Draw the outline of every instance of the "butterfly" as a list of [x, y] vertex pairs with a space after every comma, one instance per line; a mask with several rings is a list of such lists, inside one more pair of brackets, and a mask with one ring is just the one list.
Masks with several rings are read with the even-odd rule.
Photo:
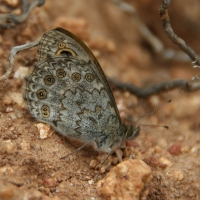
[[38, 50], [38, 60], [33, 71], [26, 79], [25, 99], [27, 103], [29, 111], [36, 120], [50, 124], [56, 131], [62, 135], [72, 138], [87, 144], [91, 143], [95, 150], [110, 154], [119, 148], [127, 140], [132, 140], [139, 132], [139, 127], [129, 126], [124, 125], [121, 121], [113, 94], [104, 74], [97, 60], [88, 47], [77, 37], [68, 31], [61, 28], [56, 28], [44, 34], [39, 43]]

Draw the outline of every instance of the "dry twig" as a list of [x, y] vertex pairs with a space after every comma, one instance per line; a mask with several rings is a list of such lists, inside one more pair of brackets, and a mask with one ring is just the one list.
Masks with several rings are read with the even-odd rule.
[[9, 60], [9, 67], [5, 74], [0, 77], [0, 81], [2, 81], [8, 78], [10, 75], [13, 69], [14, 65], [14, 58], [16, 54], [20, 51], [21, 51], [32, 48], [32, 47], [37, 46], [40, 41], [40, 38], [35, 41], [27, 44], [26, 44], [18, 46], [13, 47], [13, 48], [10, 53]]
[[110, 84], [112, 84], [118, 89], [122, 90], [126, 90], [140, 98], [145, 98], [150, 96], [153, 95], [179, 88], [186, 92], [192, 92], [200, 89], [200, 82], [194, 81], [179, 80], [175, 80], [167, 82], [161, 82], [151, 86], [145, 88], [141, 88], [127, 83], [123, 83], [111, 78], [107, 78]]
[[31, 12], [35, 7], [42, 6], [45, 2], [45, 0], [33, 0], [28, 6], [26, 0], [22, 0], [22, 14], [20, 15], [16, 15], [11, 13], [5, 14], [0, 15], [0, 27], [6, 29], [10, 28], [25, 21], [26, 21], [29, 16]]
[[152, 49], [153, 52], [158, 55], [165, 60], [169, 60], [186, 62], [190, 61], [189, 57], [183, 52], [182, 51], [178, 51], [171, 49], [165, 49], [165, 48], [161, 40], [152, 33], [144, 23], [140, 20], [136, 11], [134, 7], [133, 6], [126, 3], [121, 0], [111, 0], [118, 5], [120, 9], [132, 16], [134, 19], [134, 21], [137, 25], [137, 27], [141, 34]]
[[168, 9], [170, 5], [170, 0], [163, 0], [162, 4], [160, 8], [160, 14], [163, 24], [163, 28], [164, 26], [165, 31], [170, 39], [171, 40], [181, 48], [193, 61], [192, 64], [193, 62], [194, 67], [200, 67], [200, 57], [196, 54], [194, 50], [187, 45], [184, 40], [178, 37], [174, 32], [171, 26], [170, 19], [168, 13]]

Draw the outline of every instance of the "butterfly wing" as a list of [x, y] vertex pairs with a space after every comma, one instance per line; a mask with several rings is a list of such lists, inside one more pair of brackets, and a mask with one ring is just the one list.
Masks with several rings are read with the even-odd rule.
[[[57, 28], [46, 33], [41, 40], [38, 51], [39, 56], [37, 64], [31, 74], [26, 80], [27, 85], [26, 87], [25, 98], [27, 101], [29, 111], [36, 119], [50, 124], [60, 133], [67, 136], [73, 137], [86, 142], [94, 138], [98, 138], [101, 143], [106, 142], [108, 147], [112, 143], [112, 139], [107, 139], [115, 136], [120, 130], [121, 123], [117, 107], [113, 95], [103, 72], [97, 60], [85, 44], [72, 34], [69, 32], [60, 28]], [[103, 144], [99, 144], [99, 148], [108, 148]]]
[[[88, 62], [92, 63], [90, 65], [93, 70], [103, 84], [105, 89], [107, 92], [112, 103], [115, 110], [116, 114], [120, 120], [119, 114], [114, 97], [113, 96], [111, 89], [101, 68], [97, 60], [93, 54], [87, 46], [78, 38], [75, 35], [68, 31], [61, 28], [57, 28], [50, 31], [45, 34], [44, 35], [39, 44], [38, 53], [39, 54], [38, 61], [41, 61], [51, 57], [55, 57], [56, 55], [59, 51], [58, 45], [60, 42], [64, 42], [67, 46], [63, 49], [67, 51], [70, 50], [74, 52], [76, 58], [80, 60], [83, 60], [88, 63]], [[58, 56], [60, 55], [59, 53]]]

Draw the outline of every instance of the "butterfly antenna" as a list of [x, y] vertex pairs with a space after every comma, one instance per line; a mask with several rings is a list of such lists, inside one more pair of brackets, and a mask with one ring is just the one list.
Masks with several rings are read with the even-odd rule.
[[165, 126], [157, 125], [150, 125], [152, 124], [149, 125], [143, 124], [138, 125], [141, 127], [142, 126], [155, 127], [159, 127], [167, 129], [169, 129], [169, 127], [164, 125]]
[[[153, 111], [141, 117], [132, 124], [135, 124], [142, 119], [147, 117], [153, 114], [159, 110], [172, 101], [173, 100], [169, 100], [157, 108]], [[149, 126], [158, 126], [156, 125], [146, 125]], [[165, 125], [164, 127], [166, 127]]]
[[93, 138], [93, 139], [87, 142], [83, 145], [70, 153], [64, 156], [61, 156], [60, 159], [64, 159], [69, 156], [72, 155], [83, 148], [87, 145], [95, 140], [95, 138]]

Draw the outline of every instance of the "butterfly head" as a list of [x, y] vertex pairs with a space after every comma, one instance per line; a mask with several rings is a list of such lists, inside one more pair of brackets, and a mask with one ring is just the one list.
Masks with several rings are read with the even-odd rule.
[[138, 136], [140, 128], [139, 127], [139, 126], [136, 127], [132, 125], [130, 126], [129, 127], [128, 125], [127, 130], [125, 134], [125, 140], [132, 140], [136, 137]]

